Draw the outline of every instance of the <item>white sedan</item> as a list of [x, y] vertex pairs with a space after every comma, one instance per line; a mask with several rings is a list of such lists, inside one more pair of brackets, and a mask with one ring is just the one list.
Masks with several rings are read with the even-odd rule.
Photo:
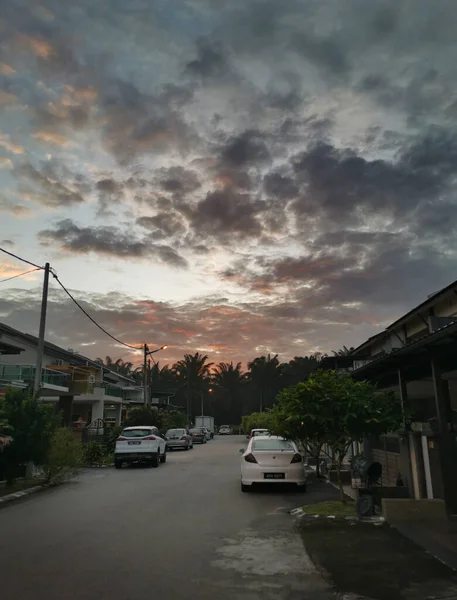
[[240, 450], [243, 454], [241, 464], [241, 489], [243, 493], [250, 490], [253, 484], [268, 483], [282, 484], [287, 483], [296, 484], [302, 491], [306, 491], [306, 478], [303, 458], [294, 442], [281, 437], [280, 436], [256, 436], [251, 438], [245, 450]]

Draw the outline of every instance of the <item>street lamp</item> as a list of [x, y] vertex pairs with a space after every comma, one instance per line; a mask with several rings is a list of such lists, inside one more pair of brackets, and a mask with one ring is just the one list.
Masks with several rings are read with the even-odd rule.
[[[200, 393], [201, 397], [201, 416], [204, 416], [204, 404], [203, 389]], [[210, 393], [212, 393], [212, 388], [209, 388], [208, 391]]]
[[145, 407], [148, 403], [148, 390], [147, 369], [147, 357], [159, 351], [167, 348], [169, 346], [164, 345], [157, 349], [153, 350], [149, 350], [146, 342], [143, 347], [144, 354], [143, 369], [143, 383], [144, 403]]

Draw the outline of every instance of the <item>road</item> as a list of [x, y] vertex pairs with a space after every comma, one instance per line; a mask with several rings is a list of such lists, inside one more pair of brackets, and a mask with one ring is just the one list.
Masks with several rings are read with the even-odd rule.
[[16, 600], [140, 600], [159, 597], [164, 600], [188, 600], [193, 597], [203, 600], [299, 600], [331, 597], [326, 585], [315, 571], [305, 552], [288, 509], [304, 503], [303, 493], [278, 491], [241, 494], [239, 482], [240, 449], [244, 444], [244, 437], [232, 436], [216, 439], [189, 452], [170, 452], [166, 463], [157, 469], [145, 468], [91, 470], [83, 474], [79, 480], [36, 495], [0, 511], [0, 591], [2, 598]]

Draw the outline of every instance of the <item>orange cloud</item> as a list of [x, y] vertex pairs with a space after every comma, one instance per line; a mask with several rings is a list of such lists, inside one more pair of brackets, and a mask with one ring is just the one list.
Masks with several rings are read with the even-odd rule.
[[59, 134], [55, 132], [46, 131], [38, 131], [33, 134], [33, 137], [42, 141], [46, 143], [51, 143], [56, 145], [62, 147], [66, 146], [70, 144], [70, 140], [69, 140], [63, 135]]
[[38, 57], [46, 59], [50, 57], [53, 52], [53, 48], [48, 42], [34, 38], [29, 38], [29, 45], [33, 53]]
[[5, 90], [0, 90], [0, 106], [3, 107], [9, 106], [16, 105], [18, 100], [17, 96], [9, 92], [3, 91]]
[[16, 73], [15, 69], [9, 65], [4, 63], [1, 63], [0, 61], [0, 73], [7, 75]]
[[2, 147], [10, 152], [14, 154], [23, 154], [24, 152], [24, 148], [20, 145], [13, 143], [10, 139], [8, 135], [4, 134], [0, 134], [0, 147]]
[[196, 332], [188, 331], [184, 329], [173, 329], [171, 330], [173, 333], [177, 333], [190, 337], [194, 337], [196, 334]]

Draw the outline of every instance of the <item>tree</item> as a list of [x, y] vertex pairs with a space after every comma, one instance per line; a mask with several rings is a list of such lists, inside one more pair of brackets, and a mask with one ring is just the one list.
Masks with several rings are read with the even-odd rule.
[[228, 421], [232, 423], [240, 423], [242, 414], [243, 393], [243, 389], [246, 382], [246, 376], [241, 369], [241, 363], [233, 364], [233, 362], [228, 363], [224, 362], [220, 362], [216, 367], [212, 375], [212, 381], [220, 397], [225, 405], [224, 418], [228, 418]]
[[125, 422], [125, 426], [140, 426], [144, 425], [155, 426], [160, 428], [161, 424], [161, 420], [160, 415], [157, 409], [147, 406], [139, 406], [141, 407], [136, 407], [129, 410], [127, 418]]
[[104, 360], [101, 358], [97, 358], [96, 361], [107, 368], [117, 372], [122, 375], [126, 376], [128, 377], [132, 375], [133, 362], [126, 362], [121, 358], [119, 358], [114, 361], [110, 356], [106, 356]]
[[354, 351], [354, 347], [347, 348], [346, 346], [343, 346], [343, 348], [336, 351], [334, 350], [332, 350], [334, 356], [346, 356], [350, 354]]
[[241, 423], [242, 427], [246, 434], [249, 434], [252, 429], [266, 429], [270, 430], [273, 422], [272, 419], [272, 413], [269, 411], [265, 412], [259, 412], [248, 415], [243, 416]]
[[284, 390], [280, 395], [278, 404], [272, 411], [274, 418], [272, 429], [275, 433], [303, 441], [306, 445], [321, 446], [326, 443], [336, 456], [336, 465], [341, 501], [345, 500], [341, 478], [341, 466], [351, 444], [362, 441], [364, 437], [371, 435], [381, 435], [398, 429], [402, 423], [403, 417], [400, 404], [392, 393], [378, 392], [375, 386], [366, 381], [355, 381], [348, 373], [342, 374], [335, 371], [317, 370], [309, 376], [305, 382]]
[[208, 387], [210, 372], [213, 363], [208, 363], [208, 356], [197, 352], [194, 355], [186, 354], [183, 359], [177, 362], [173, 367], [174, 372], [181, 387], [185, 388], [187, 395], [187, 415], [190, 420], [192, 410], [192, 400], [194, 392], [203, 392]]
[[49, 449], [52, 436], [60, 423], [60, 416], [52, 406], [41, 401], [28, 390], [14, 390], [10, 388], [0, 400], [0, 420], [6, 421], [10, 426], [12, 440], [0, 455], [0, 469], [5, 473], [8, 485], [12, 485], [22, 465], [31, 462], [38, 464], [44, 464]]
[[281, 386], [285, 388], [305, 380], [309, 374], [318, 368], [320, 357], [320, 353], [316, 353], [309, 356], [301, 357], [295, 357], [287, 363], [283, 363], [281, 366]]
[[278, 355], [271, 356], [269, 353], [268, 356], [261, 356], [248, 363], [248, 376], [251, 383], [258, 393], [259, 401], [259, 411], [262, 412], [267, 404], [270, 404], [277, 392], [279, 387], [279, 378], [281, 373]]

